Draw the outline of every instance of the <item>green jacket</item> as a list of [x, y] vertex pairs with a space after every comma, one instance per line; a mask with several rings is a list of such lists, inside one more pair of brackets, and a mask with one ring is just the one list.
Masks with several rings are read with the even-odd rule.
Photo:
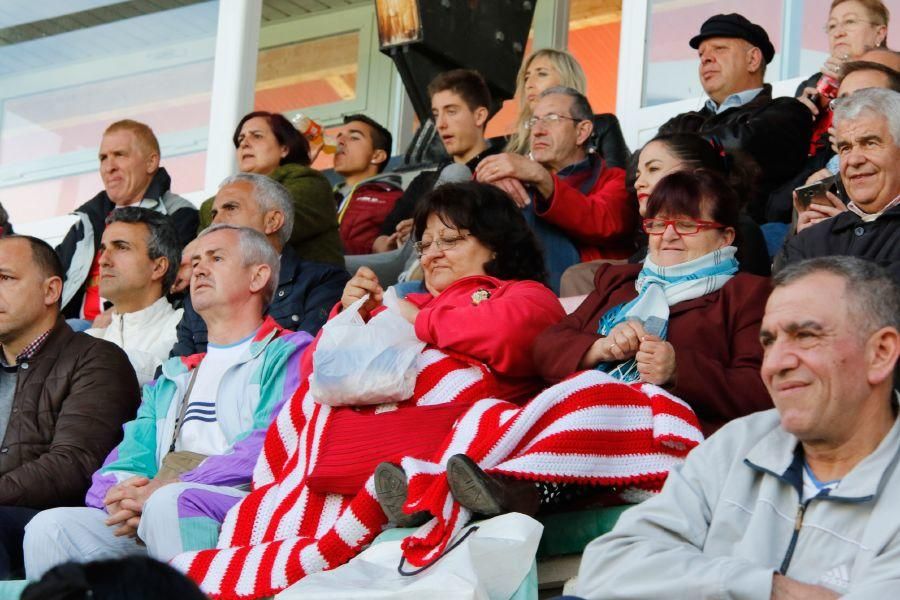
[[[331, 264], [344, 268], [343, 248], [340, 239], [334, 195], [328, 180], [318, 171], [310, 167], [291, 163], [278, 166], [269, 177], [285, 186], [292, 195], [295, 210], [293, 231], [289, 242], [294, 248], [301, 259]], [[203, 202], [200, 208], [200, 231], [212, 223], [211, 213], [213, 202], [213, 197]]]

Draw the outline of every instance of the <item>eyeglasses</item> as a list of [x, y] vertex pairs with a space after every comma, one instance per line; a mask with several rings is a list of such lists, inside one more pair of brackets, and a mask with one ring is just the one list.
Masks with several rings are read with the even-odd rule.
[[557, 114], [555, 113], [550, 113], [541, 117], [534, 116], [525, 122], [525, 127], [530, 130], [539, 122], [546, 126], [550, 126], [558, 122], [563, 119], [575, 122], [580, 122], [580, 120], [575, 118]]
[[839, 28], [844, 31], [852, 31], [857, 29], [864, 24], [875, 25], [871, 21], [867, 21], [859, 19], [850, 18], [839, 22], [837, 21], [827, 23], [823, 29], [829, 35], [836, 33]]
[[650, 235], [661, 235], [665, 232], [669, 225], [672, 225], [678, 235], [694, 235], [703, 230], [710, 229], [721, 229], [725, 227], [722, 224], [711, 221], [684, 219], [672, 219], [648, 218], [643, 220], [643, 230]]
[[419, 257], [421, 257], [432, 252], [439, 252], [453, 249], [459, 242], [464, 240], [471, 234], [467, 233], [454, 237], [445, 239], [439, 238], [429, 241], [418, 241], [414, 243], [414, 247]]

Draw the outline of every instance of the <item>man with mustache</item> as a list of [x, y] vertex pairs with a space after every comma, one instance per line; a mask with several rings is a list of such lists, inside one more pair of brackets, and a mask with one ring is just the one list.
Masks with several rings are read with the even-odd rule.
[[[289, 330], [305, 331], [315, 336], [325, 322], [332, 307], [339, 301], [349, 277], [344, 269], [330, 264], [300, 259], [289, 241], [295, 217], [293, 202], [290, 192], [283, 186], [267, 176], [254, 173], [238, 173], [227, 178], [222, 182], [211, 207], [211, 223], [251, 228], [264, 235], [279, 257], [278, 285], [265, 312], [280, 325]], [[188, 297], [184, 303], [184, 314], [177, 326], [177, 340], [169, 356], [187, 356], [207, 351], [207, 329], [205, 321], [192, 306], [192, 298]], [[184, 252], [189, 261], [193, 243]]]
[[671, 472], [660, 495], [625, 511], [612, 532], [592, 542], [584, 552], [576, 592], [583, 597], [649, 598], [739, 598], [751, 600], [815, 599], [819, 600], [893, 598], [900, 583], [897, 561], [900, 554], [900, 469], [900, 421], [893, 381], [900, 351], [900, 287], [883, 268], [858, 258], [842, 256], [813, 259], [790, 266], [776, 276], [759, 335], [764, 351], [761, 376], [777, 408], [732, 421], [691, 452], [684, 464]]

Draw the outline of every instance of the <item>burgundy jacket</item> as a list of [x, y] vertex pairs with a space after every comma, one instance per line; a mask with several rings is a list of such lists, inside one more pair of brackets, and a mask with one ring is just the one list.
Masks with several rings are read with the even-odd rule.
[[[739, 272], [719, 290], [698, 298], [679, 303], [671, 307], [667, 339], [675, 348], [676, 362], [675, 386], [667, 388], [670, 392], [689, 403], [695, 411], [707, 436], [730, 420], [758, 411], [772, 408], [772, 403], [760, 377], [762, 351], [758, 335], [770, 286], [766, 278]], [[642, 265], [603, 265], [596, 272], [595, 289], [576, 311], [538, 336], [534, 348], [535, 361], [544, 379], [557, 382], [578, 371], [578, 364], [591, 345], [599, 338], [598, 330], [600, 319], [608, 310], [637, 296], [634, 284]]]
[[[400, 177], [394, 174], [384, 174], [361, 183], [353, 189], [348, 204], [339, 215], [339, 230], [345, 254], [350, 255], [371, 254], [374, 240], [378, 237], [382, 224], [393, 209], [396, 202], [403, 194]], [[343, 201], [340, 194], [336, 192], [336, 200], [339, 207]]]

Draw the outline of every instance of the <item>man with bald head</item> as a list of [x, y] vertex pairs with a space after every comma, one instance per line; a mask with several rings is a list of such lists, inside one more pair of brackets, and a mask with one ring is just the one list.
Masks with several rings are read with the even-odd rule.
[[0, 437], [0, 580], [18, 574], [22, 567], [22, 543], [24, 527], [40, 509], [81, 503], [93, 473], [121, 437], [121, 424], [133, 417], [139, 401], [139, 388], [127, 355], [114, 344], [72, 331], [60, 317], [59, 300], [63, 285], [61, 265], [51, 246], [36, 238], [13, 235], [0, 240]]
[[[157, 138], [147, 125], [131, 120], [122, 120], [111, 124], [104, 133], [99, 148], [99, 173], [105, 189], [73, 212], [80, 219], [74, 224], [56, 250], [62, 262], [65, 275], [62, 302], [63, 313], [66, 317], [92, 322], [106, 310], [106, 303], [99, 290], [100, 270], [100, 245], [107, 217], [114, 209], [129, 206], [137, 206], [154, 210], [168, 216], [178, 235], [179, 246], [183, 246], [195, 236], [199, 221], [198, 212], [192, 203], [170, 191], [171, 178], [164, 168], [160, 167], [160, 148]], [[109, 322], [102, 320], [95, 326], [105, 326]]]
[[[251, 228], [263, 234], [280, 257], [278, 287], [273, 296], [267, 312], [281, 327], [296, 331], [305, 331], [315, 336], [326, 320], [331, 308], [339, 301], [349, 277], [346, 271], [333, 265], [300, 259], [291, 245], [287, 243], [293, 228], [294, 210], [290, 192], [279, 183], [266, 176], [250, 173], [241, 173], [224, 179], [214, 199], [211, 215], [213, 224], [225, 224]], [[207, 342], [207, 326], [194, 309], [190, 298], [185, 298], [183, 317], [177, 327], [177, 341], [171, 352], [171, 356], [186, 356], [205, 351]]]
[[761, 173], [757, 197], [751, 200], [748, 212], [757, 222], [790, 221], [790, 206], [780, 211], [768, 203], [768, 194], [789, 179], [801, 168], [807, 155], [812, 128], [809, 110], [795, 98], [772, 98], [772, 86], [764, 83], [766, 67], [773, 59], [775, 50], [764, 29], [737, 13], [714, 15], [704, 22], [699, 33], [690, 40], [690, 46], [698, 51], [700, 82], [709, 99], [701, 111], [692, 111], [675, 116], [660, 127], [659, 133], [694, 132], [721, 146], [725, 153], [737, 157], [749, 156], [759, 165]]

